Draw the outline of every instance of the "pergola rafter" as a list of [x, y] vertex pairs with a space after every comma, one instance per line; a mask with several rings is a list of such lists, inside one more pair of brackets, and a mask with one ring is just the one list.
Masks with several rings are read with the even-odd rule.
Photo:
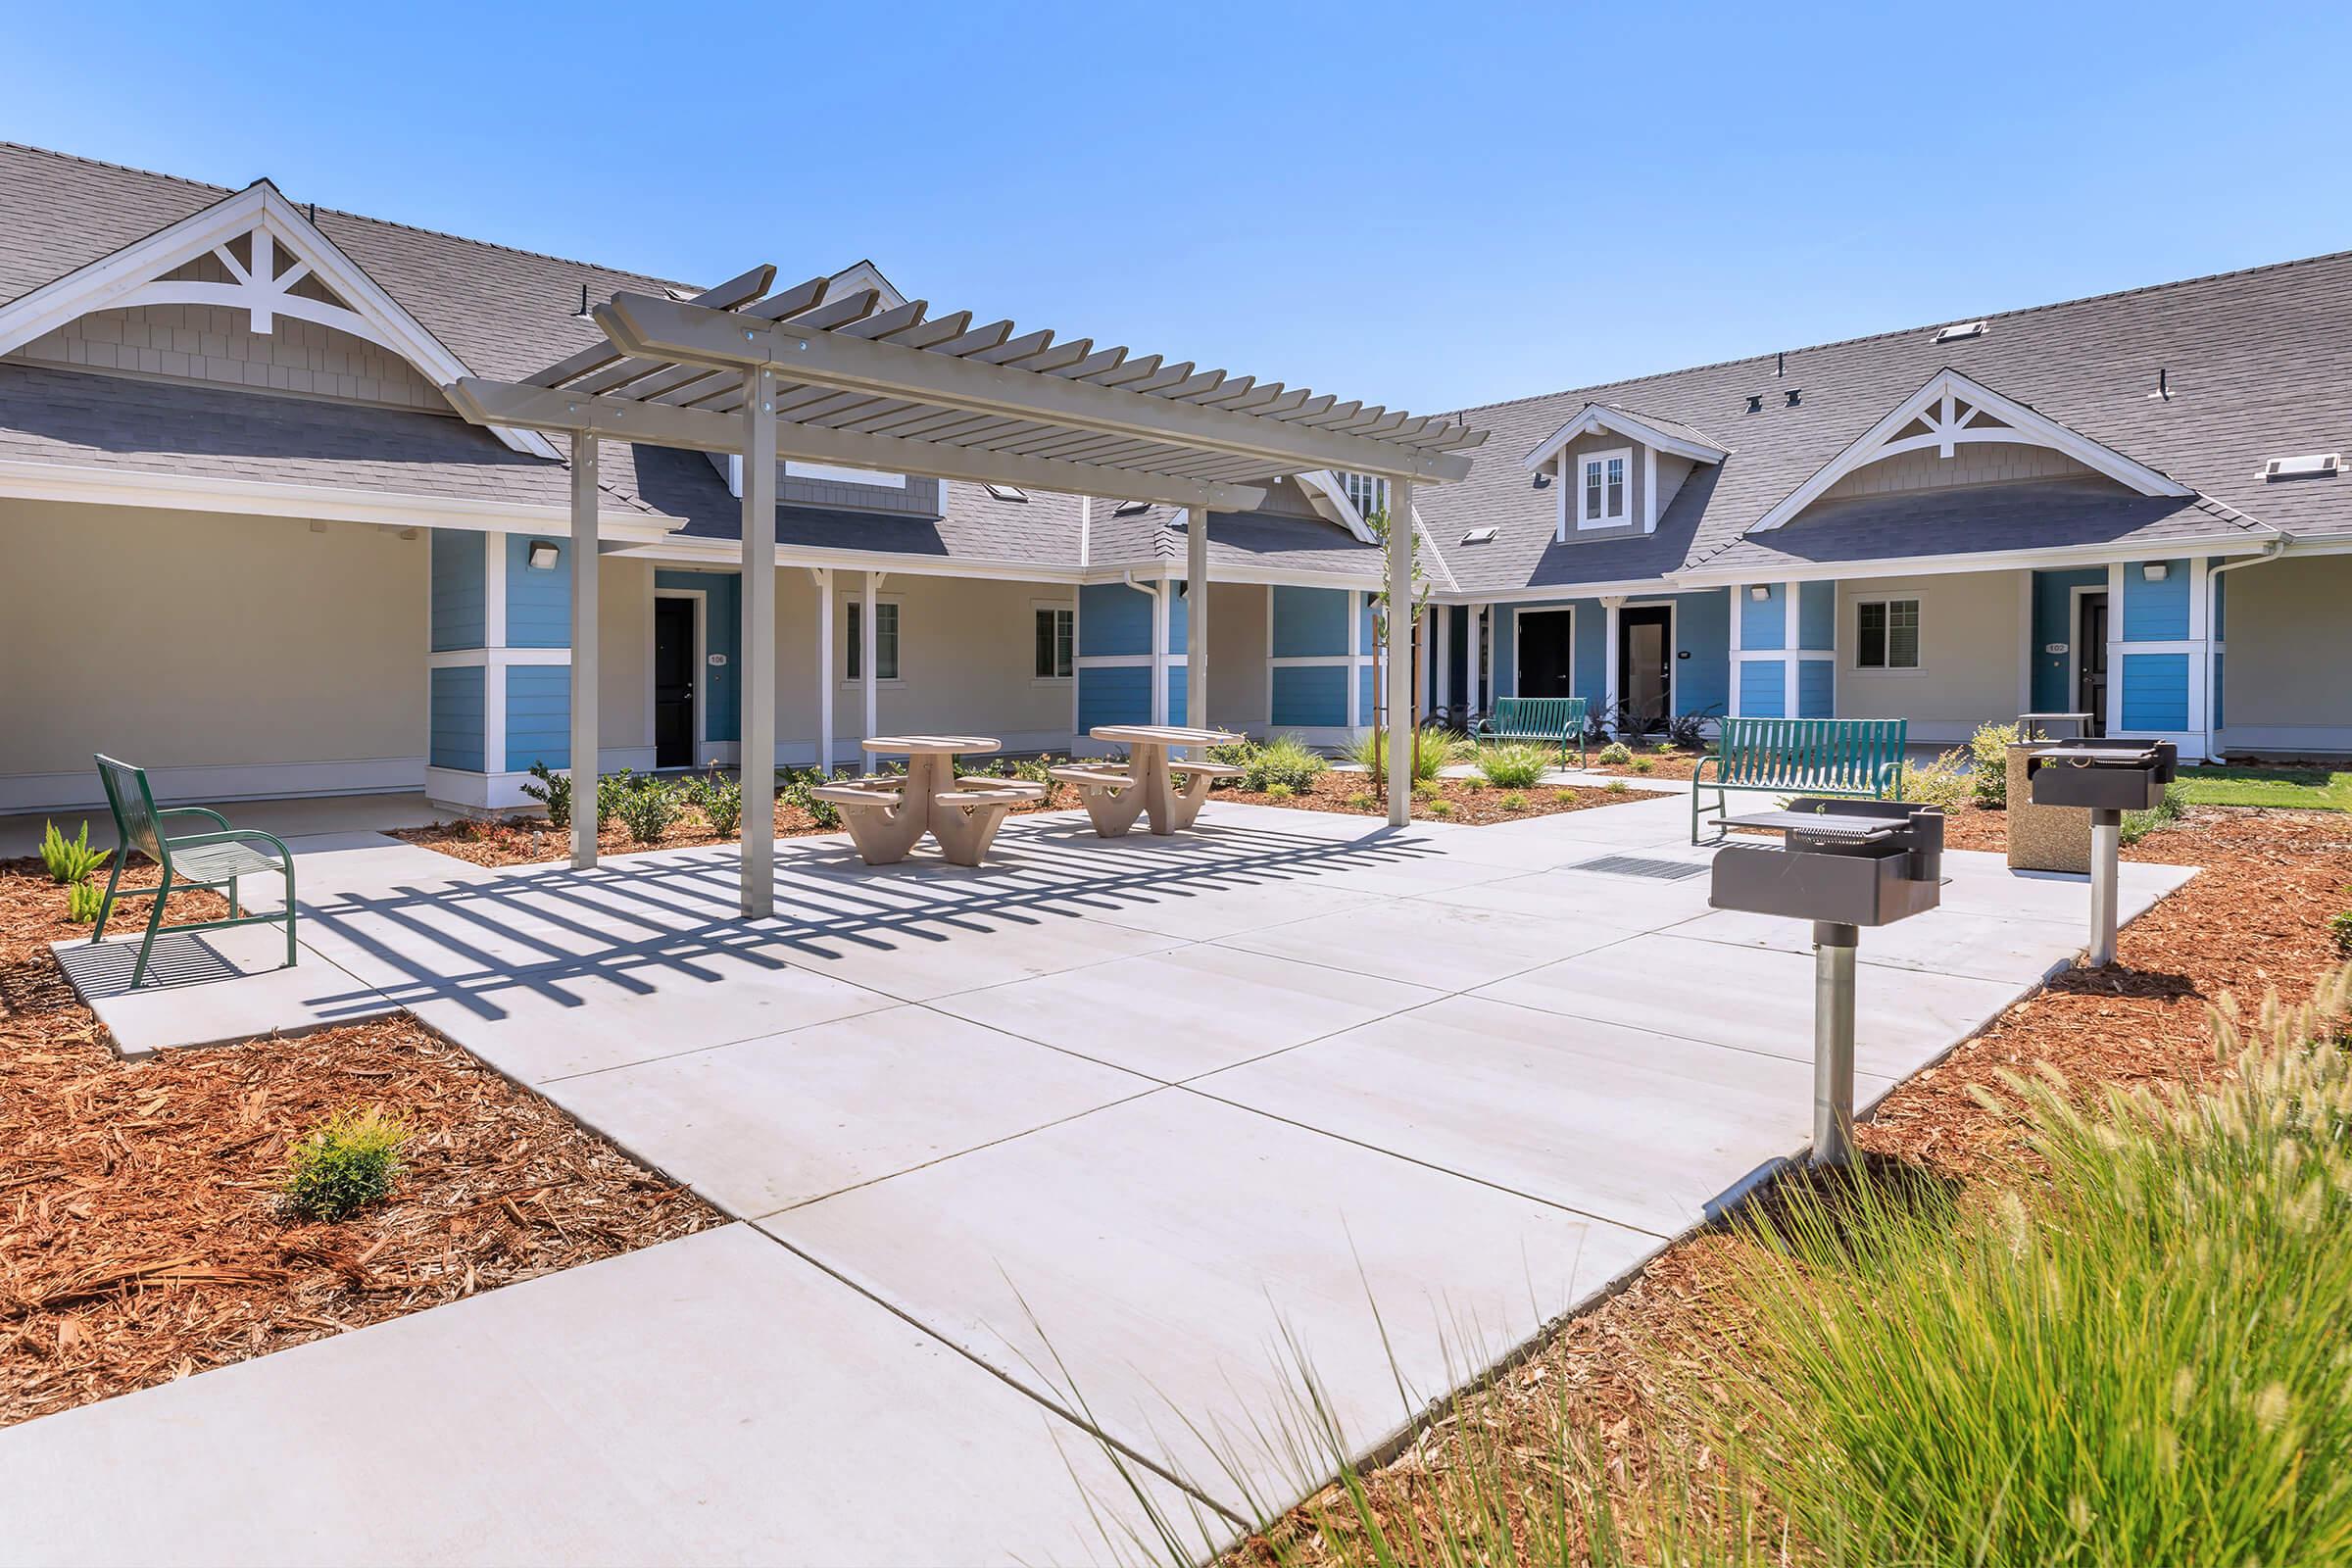
[[[593, 793], [596, 751], [595, 671], [595, 506], [598, 442], [611, 439], [742, 456], [745, 670], [742, 775], [747, 804], [772, 800], [776, 466], [786, 459], [1185, 508], [1188, 514], [1188, 700], [1196, 723], [1206, 713], [1207, 514], [1255, 509], [1269, 483], [1300, 473], [1341, 469], [1388, 479], [1395, 515], [1387, 561], [1392, 603], [1410, 603], [1411, 496], [1415, 483], [1461, 480], [1485, 431], [1127, 350], [958, 313], [933, 318], [925, 301], [886, 306], [879, 291], [815, 278], [772, 293], [774, 268], [759, 267], [690, 299], [622, 292], [591, 312], [607, 338], [514, 383], [464, 377], [446, 390], [459, 410], [477, 423], [569, 434], [574, 445], [572, 758], [575, 800]], [[772, 911], [773, 845], [765, 811], [753, 804], [744, 818], [742, 909], [754, 917]], [[1409, 801], [1409, 704], [1392, 701], [1391, 821], [1402, 823]], [[1409, 690], [1408, 637], [1391, 638], [1389, 690]], [[593, 813], [575, 815], [574, 864], [595, 863]]]

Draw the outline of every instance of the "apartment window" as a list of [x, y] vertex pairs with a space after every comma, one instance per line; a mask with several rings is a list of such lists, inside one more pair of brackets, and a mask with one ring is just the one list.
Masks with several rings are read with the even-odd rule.
[[[900, 604], [888, 601], [878, 601], [875, 606], [876, 679], [893, 682], [900, 678]], [[863, 679], [863, 600], [854, 599], [847, 602], [845, 621], [847, 648], [843, 666], [846, 680], [857, 681]]]
[[1855, 665], [1856, 669], [1896, 670], [1920, 668], [1920, 603], [1916, 598], [1862, 601], [1855, 606], [1857, 616]]
[[1043, 680], [1068, 679], [1073, 675], [1075, 612], [1072, 608], [1042, 606], [1034, 611], [1035, 638], [1034, 677]]
[[1359, 515], [1367, 519], [1376, 514], [1385, 512], [1389, 502], [1388, 481], [1381, 477], [1342, 471], [1338, 475], [1343, 491]]
[[1628, 521], [1630, 450], [1622, 450], [1585, 454], [1577, 459], [1579, 481], [1577, 490], [1578, 512], [1577, 524], [1580, 528], [1621, 525]]

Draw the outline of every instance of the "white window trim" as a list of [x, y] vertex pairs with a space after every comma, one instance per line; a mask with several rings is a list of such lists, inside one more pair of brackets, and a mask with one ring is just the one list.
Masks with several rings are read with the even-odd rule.
[[[840, 629], [841, 644], [838, 666], [844, 672], [837, 684], [844, 689], [858, 690], [866, 684], [862, 677], [846, 674], [853, 652], [857, 650], [852, 627], [853, 610], [861, 615], [865, 597], [861, 591], [838, 594], [835, 620]], [[879, 592], [872, 601], [877, 608], [887, 605], [899, 607], [899, 676], [877, 677], [873, 683], [878, 689], [896, 689], [906, 686], [906, 627], [903, 596]]]
[[[1929, 666], [1925, 659], [1926, 596], [1916, 591], [1898, 593], [1881, 593], [1854, 597], [1846, 601], [1844, 612], [1852, 615], [1855, 628], [1850, 655], [1844, 665], [1847, 672], [1865, 677], [1887, 676], [1907, 678], [1927, 673]], [[1858, 612], [1865, 606], [1873, 604], [1887, 606], [1906, 601], [1915, 607], [1918, 662], [1910, 666], [1867, 665], [1860, 662], [1861, 643]], [[1891, 626], [1889, 622], [1888, 650], [1891, 654]]]
[[[1635, 521], [1635, 470], [1632, 447], [1579, 452], [1571, 458], [1575, 528], [1579, 531], [1626, 528]], [[1602, 505], [1606, 506], [1606, 464], [1613, 459], [1623, 462], [1624, 470], [1622, 510], [1614, 515], [1604, 514], [1597, 517], [1588, 515], [1586, 509], [1587, 486], [1584, 475], [1590, 464], [1603, 464], [1603, 488]]]
[[[1031, 684], [1036, 687], [1057, 689], [1069, 686], [1076, 680], [1078, 653], [1077, 634], [1077, 606], [1075, 600], [1033, 599], [1029, 602], [1032, 665]], [[1035, 616], [1046, 610], [1068, 613], [1071, 621], [1071, 675], [1037, 675], [1034, 669], [1034, 640]], [[904, 650], [902, 646], [902, 670], [904, 666]], [[902, 643], [905, 634], [902, 620]]]

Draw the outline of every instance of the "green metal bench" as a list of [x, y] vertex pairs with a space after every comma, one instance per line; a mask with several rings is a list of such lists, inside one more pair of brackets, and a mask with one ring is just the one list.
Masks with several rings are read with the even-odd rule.
[[[279, 838], [259, 830], [233, 828], [220, 813], [202, 808], [156, 808], [144, 769], [99, 755], [95, 759], [115, 821], [120, 846], [91, 940], [100, 941], [117, 899], [152, 896], [155, 900], [134, 967], [132, 989], [143, 984], [156, 937], [165, 932], [201, 930], [282, 921], [285, 926], [288, 967], [297, 963], [295, 879], [291, 853]], [[163, 925], [166, 903], [173, 892], [226, 888], [230, 918]], [[239, 877], [265, 873], [282, 874], [285, 888], [284, 908], [280, 914], [242, 915], [237, 890]], [[136, 848], [158, 863], [162, 875], [155, 889], [118, 889], [128, 852]], [[174, 817], [203, 817], [216, 824], [216, 830], [171, 836], [162, 830]], [[249, 846], [259, 841], [274, 848], [278, 858], [274, 860]]]
[[1902, 765], [1907, 738], [1907, 720], [1733, 717], [1721, 720], [1718, 752], [1701, 760], [1693, 773], [1691, 803], [1691, 843], [1701, 843], [1702, 797], [1713, 792], [1717, 841], [1726, 836], [1723, 820], [1730, 792], [1900, 800]]
[[1583, 698], [1531, 698], [1506, 696], [1494, 699], [1493, 710], [1478, 721], [1472, 738], [1557, 744], [1564, 766], [1571, 740], [1577, 750], [1579, 766], [1585, 765], [1587, 701]]

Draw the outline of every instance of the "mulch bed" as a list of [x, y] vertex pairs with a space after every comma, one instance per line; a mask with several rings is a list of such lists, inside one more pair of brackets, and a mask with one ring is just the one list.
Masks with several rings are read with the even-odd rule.
[[1649, 763], [1646, 768], [1626, 764], [1602, 764], [1597, 760], [1598, 747], [1592, 751], [1592, 760], [1589, 765], [1589, 771], [1618, 776], [1678, 780], [1690, 780], [1704, 754], [1684, 752], [1665, 754], [1636, 748], [1636, 760]]
[[[64, 920], [65, 894], [30, 861], [0, 862], [0, 1427], [684, 1235], [720, 1222], [717, 1212], [406, 1017], [124, 1062], [114, 1057], [95, 1016], [77, 1001], [47, 944], [88, 932]], [[340, 1224], [305, 1223], [281, 1212], [277, 1198], [289, 1148], [333, 1113], [375, 1105], [404, 1120], [412, 1132], [392, 1199]], [[171, 919], [196, 918], [206, 895], [172, 903]]]
[[[2230, 994], [2250, 1013], [2267, 990], [2297, 1001], [2343, 962], [2326, 921], [2352, 902], [2352, 814], [2194, 807], [2180, 822], [2124, 850], [2130, 858], [2203, 866], [2202, 874], [2122, 931], [2116, 968], [2068, 972], [1887, 1098], [1856, 1136], [1876, 1174], [1903, 1180], [1982, 1184], [2014, 1175], [2026, 1157], [2018, 1121], [1978, 1098], [1984, 1091], [2001, 1102], [2000, 1075], [2049, 1064], [2083, 1101], [2116, 1087], [2155, 1082], [2209, 1084], [2222, 1072], [2207, 1027], [2207, 1005]], [[1689, 1453], [1701, 1441], [1676, 1404], [1673, 1385], [1717, 1352], [1736, 1355], [1740, 1324], [1737, 1279], [1748, 1264], [1743, 1244], [1720, 1226], [1677, 1242], [1611, 1298], [1560, 1326], [1545, 1345], [1427, 1429], [1402, 1453], [1363, 1478], [1376, 1512], [1393, 1529], [1429, 1501], [1432, 1483], [1468, 1428], [1524, 1455], [1541, 1487], [1559, 1421], [1596, 1446], [1622, 1518], [1637, 1517], [1653, 1478], [1646, 1468], [1659, 1446]], [[1288, 1562], [1332, 1561], [1302, 1508], [1276, 1526]], [[1352, 1534], [1351, 1507], [1332, 1492], [1312, 1505]], [[1275, 1560], [1264, 1538], [1250, 1538], [1228, 1560], [1255, 1565]], [[1971, 807], [1955, 817], [1999, 818]]]
[[[1598, 787], [1560, 787], [1540, 785], [1514, 791], [1462, 779], [1442, 779], [1435, 794], [1416, 792], [1411, 814], [1417, 819], [1482, 825], [1658, 798], [1636, 790], [1614, 791]], [[1386, 819], [1386, 807], [1368, 774], [1334, 771], [1318, 774], [1308, 789], [1284, 798], [1223, 785], [1216, 786], [1213, 799]], [[1504, 807], [1503, 798], [1516, 795], [1524, 802], [1518, 809]], [[1432, 811], [1432, 804], [1442, 800], [1450, 808], [1446, 812]]]

